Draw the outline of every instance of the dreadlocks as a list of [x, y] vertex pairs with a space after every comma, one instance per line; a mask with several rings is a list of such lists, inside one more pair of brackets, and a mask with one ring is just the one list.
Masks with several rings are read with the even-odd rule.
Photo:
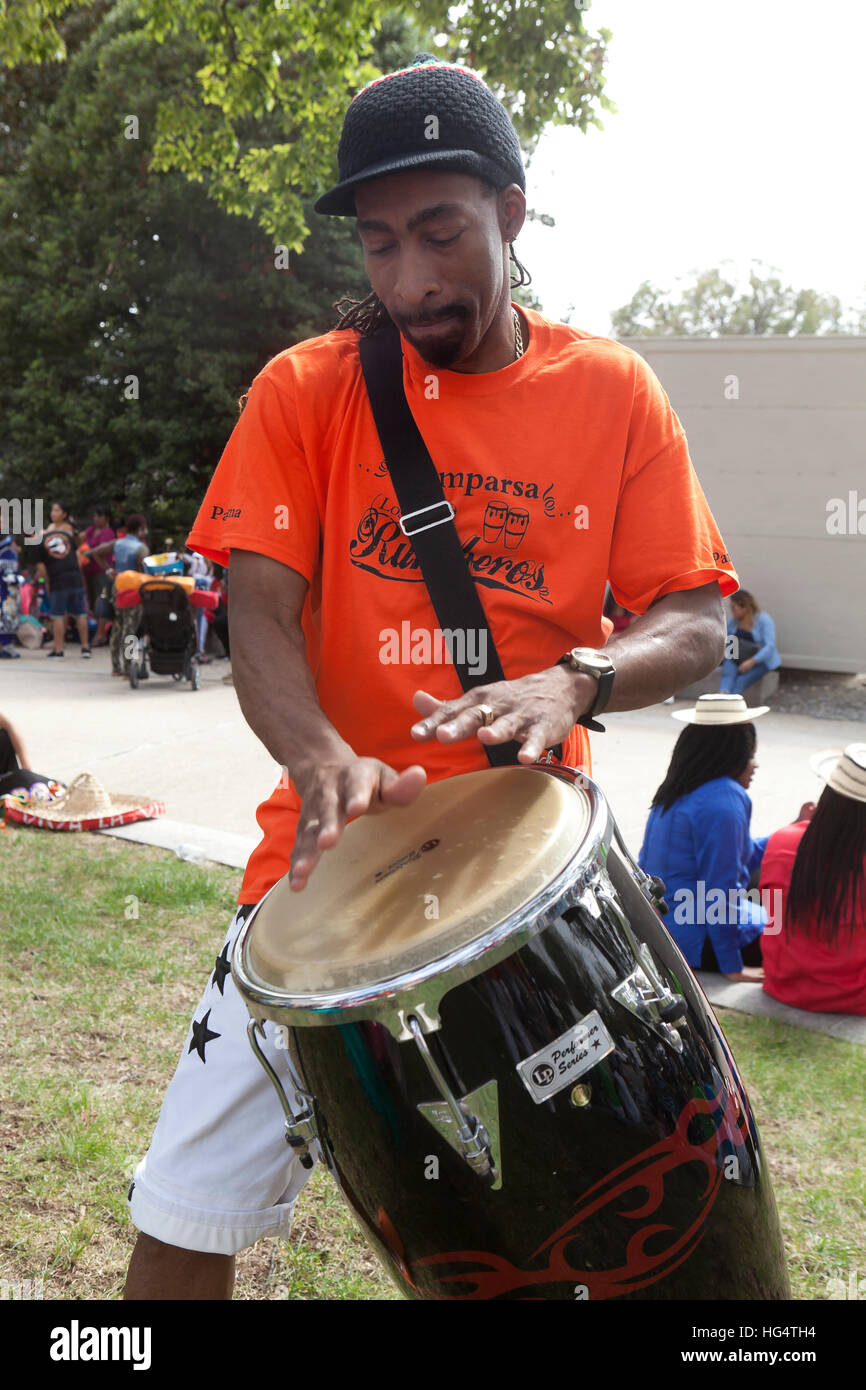
[[721, 777], [728, 777], [735, 780], [743, 773], [756, 748], [756, 732], [753, 722], [727, 726], [687, 726], [680, 735], [675, 745], [666, 777], [655, 793], [651, 804], [667, 810], [680, 798], [708, 782]]
[[786, 901], [785, 924], [788, 931], [812, 934], [828, 946], [837, 946], [842, 923], [847, 923], [853, 939], [856, 918], [866, 910], [866, 875], [863, 870], [866, 857], [866, 805], [843, 796], [828, 786], [824, 790], [797, 849]]
[[[382, 330], [390, 321], [386, 308], [375, 292], [371, 291], [364, 299], [357, 300], [349, 296], [343, 296], [332, 306], [341, 316], [336, 326], [337, 330], [356, 329], [363, 337], [373, 336]], [[531, 275], [518, 259], [514, 251], [513, 243], [509, 243], [510, 260], [515, 268], [510, 281], [511, 289], [531, 284]], [[482, 179], [486, 196], [492, 196], [498, 191], [495, 186]]]

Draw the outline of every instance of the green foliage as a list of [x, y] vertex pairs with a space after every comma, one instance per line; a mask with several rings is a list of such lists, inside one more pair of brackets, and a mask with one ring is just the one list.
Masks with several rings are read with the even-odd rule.
[[532, 152], [546, 124], [569, 124], [585, 132], [589, 124], [602, 128], [596, 109], [615, 111], [615, 106], [604, 93], [603, 67], [611, 32], [602, 28], [596, 36], [585, 33], [581, 10], [574, 0], [547, 0], [546, 4], [514, 0], [474, 0], [462, 6], [444, 6], [440, 0], [414, 0], [411, 6], [423, 26], [445, 41], [431, 49], [439, 56], [471, 66], [482, 73], [508, 109], [526, 150]]
[[[192, 87], [163, 93], [157, 112], [152, 157], [154, 170], [181, 172], [189, 180], [206, 183], [210, 196], [226, 211], [254, 219], [269, 236], [299, 251], [309, 232], [302, 196], [314, 197], [334, 180], [337, 137], [345, 107], [358, 87], [399, 61], [407, 62], [419, 46], [480, 69], [509, 109], [528, 153], [534, 148], [545, 124], [599, 125], [598, 109], [615, 109], [605, 95], [602, 72], [609, 32], [587, 35], [575, 0], [550, 0], [545, 4], [514, 0], [474, 0], [457, 8], [437, 0], [406, 0], [394, 6], [373, 0], [188, 0], [123, 0], [115, 9], [140, 17], [147, 35], [161, 46], [195, 41], [203, 50]], [[50, 20], [74, 8], [65, 0], [22, 0], [18, 6], [0, 8], [0, 48], [8, 65], [49, 61], [64, 51], [64, 35]], [[400, 20], [408, 20], [411, 45], [401, 43]], [[381, 34], [390, 28], [398, 42], [382, 43]]]
[[[601, 76], [607, 34], [588, 38], [573, 0], [515, 4], [476, 0], [458, 9], [428, 0], [190, 0], [18, 0], [0, 4], [0, 131], [0, 306], [0, 490], [7, 495], [65, 495], [81, 511], [102, 497], [148, 513], [155, 545], [191, 523], [237, 414], [237, 400], [268, 358], [292, 343], [332, 327], [334, 300], [367, 292], [363, 261], [349, 221], [311, 217], [311, 200], [336, 178], [336, 140], [350, 95], [373, 76], [407, 63], [421, 48], [480, 68], [508, 106], [530, 151], [546, 120], [586, 126], [607, 103]], [[536, 303], [531, 292], [517, 291], [523, 303]]]
[[[156, 534], [179, 531], [191, 522], [237, 414], [237, 399], [265, 361], [290, 343], [324, 331], [334, 323], [333, 303], [343, 292], [364, 289], [363, 262], [348, 227], [322, 218], [302, 260], [279, 250], [251, 220], [230, 216], [214, 206], [202, 185], [189, 183], [178, 173], [156, 174], [152, 154], [160, 102], [190, 89], [203, 52], [192, 40], [160, 46], [115, 12], [71, 62], [61, 91], [32, 134], [23, 168], [0, 187], [0, 314], [8, 329], [0, 343], [0, 413], [5, 419], [0, 466], [5, 495], [73, 494], [72, 504], [84, 509], [100, 497], [123, 497], [128, 507], [148, 511]], [[128, 139], [130, 112], [138, 117], [138, 139]]]
[[844, 316], [839, 298], [810, 289], [796, 290], [782, 281], [760, 262], [754, 262], [749, 270], [747, 287], [718, 268], [697, 273], [693, 282], [675, 291], [662, 290], [645, 280], [628, 303], [612, 313], [613, 332], [618, 339], [631, 336], [687, 336], [833, 334], [864, 331], [862, 324]]

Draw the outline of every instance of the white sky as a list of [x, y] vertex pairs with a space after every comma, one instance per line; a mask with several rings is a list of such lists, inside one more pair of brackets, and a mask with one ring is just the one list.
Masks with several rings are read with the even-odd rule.
[[526, 174], [529, 206], [556, 217], [555, 229], [528, 221], [515, 247], [533, 276], [533, 287], [549, 317], [563, 318], [573, 303], [573, 325], [609, 335], [611, 311], [626, 303], [644, 278], [667, 289], [677, 277], [731, 260], [744, 269], [754, 257], [780, 269], [783, 282], [838, 295], [845, 307], [863, 301], [866, 285], [863, 177], [863, 55], [866, 48], [866, 7], [853, 0], [740, 0], [594, 0], [584, 22], [590, 34], [605, 26], [611, 31], [606, 91], [619, 113], [600, 113], [605, 130], [555, 129], [544, 136]]

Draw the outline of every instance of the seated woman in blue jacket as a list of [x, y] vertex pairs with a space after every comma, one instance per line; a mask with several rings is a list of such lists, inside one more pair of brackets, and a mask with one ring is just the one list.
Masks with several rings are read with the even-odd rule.
[[654, 795], [639, 857], [640, 867], [664, 880], [669, 910], [664, 923], [691, 967], [718, 970], [730, 979], [760, 981], [763, 977], [759, 938], [769, 918], [760, 902], [745, 896], [751, 876], [759, 870], [768, 837], [753, 839], [750, 832], [751, 801], [746, 790], [755, 771], [756, 733], [753, 720], [767, 712], [767, 706], [748, 709], [741, 694], [702, 695], [693, 710], [673, 712], [673, 717], [689, 724], [677, 739], [665, 779]]
[[[741, 693], [749, 686], [759, 680], [769, 671], [778, 669], [781, 665], [781, 658], [776, 647], [775, 625], [770, 615], [760, 609], [753, 595], [745, 590], [740, 590], [730, 597], [732, 615], [727, 622], [728, 643], [725, 650], [733, 650], [733, 655], [723, 660], [720, 693]], [[741, 659], [737, 656], [738, 646], [742, 641], [757, 645], [757, 650]], [[731, 641], [732, 637], [737, 639], [734, 645]]]

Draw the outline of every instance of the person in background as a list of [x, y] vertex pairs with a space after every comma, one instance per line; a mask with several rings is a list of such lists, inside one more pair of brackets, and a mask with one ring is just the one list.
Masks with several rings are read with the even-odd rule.
[[106, 632], [107, 615], [104, 601], [111, 582], [108, 576], [109, 559], [96, 558], [93, 554], [94, 549], [115, 539], [111, 515], [104, 506], [94, 507], [93, 522], [84, 532], [84, 541], [90, 552], [82, 567], [90, 610], [98, 622], [93, 647], [108, 646]]
[[19, 767], [24, 768], [29, 767], [29, 761], [23, 738], [11, 720], [0, 712], [0, 774], [4, 774]]
[[136, 634], [141, 616], [139, 607], [123, 608], [117, 606], [117, 591], [116, 576], [125, 571], [142, 571], [143, 560], [148, 553], [146, 520], [141, 514], [132, 514], [126, 518], [124, 528], [125, 534], [97, 548], [94, 554], [101, 556], [113, 551], [113, 565], [107, 572], [113, 580], [112, 593], [116, 616], [111, 628], [110, 647], [112, 666], [112, 677], [127, 677], [129, 672], [129, 662], [126, 639]]
[[19, 592], [20, 607], [22, 615], [27, 616], [33, 611], [35, 617], [37, 605], [36, 573], [34, 567], [26, 567], [22, 572], [22, 580]]
[[[218, 607], [213, 615], [212, 622], [214, 631], [224, 647], [226, 659], [230, 661], [231, 656], [228, 611], [229, 569], [225, 567], [215, 564], [214, 568], [215, 572], [214, 587], [220, 597]], [[222, 683], [233, 686], [233, 676], [230, 669], [227, 674], [222, 677]]]
[[[196, 590], [210, 590], [213, 584], [213, 563], [204, 556], [195, 552], [183, 552], [182, 558], [188, 568], [188, 573], [195, 581]], [[201, 610], [195, 619], [197, 639], [197, 660], [201, 663], [208, 663], [212, 659], [204, 654], [208, 627], [206, 611]]]
[[615, 601], [612, 591], [608, 589], [604, 605], [604, 615], [613, 623], [613, 632], [617, 633], [626, 630], [634, 620], [634, 615]]
[[781, 667], [781, 658], [776, 647], [775, 625], [770, 615], [762, 611], [751, 593], [742, 589], [730, 597], [731, 615], [727, 622], [728, 638], [725, 651], [733, 649], [732, 656], [726, 656], [722, 664], [722, 673], [719, 692], [740, 694], [770, 671]]
[[822, 1012], [866, 1015], [866, 742], [816, 754], [811, 767], [828, 782], [812, 814], [776, 831], [768, 840], [761, 871], [761, 890], [769, 889], [779, 912], [773, 912], [763, 940], [764, 991], [781, 1002], [797, 1008]]
[[116, 529], [116, 538], [123, 538], [127, 533], [126, 524], [124, 519], [128, 515], [130, 510], [125, 500], [117, 498], [112, 501], [112, 514], [121, 519]]
[[49, 607], [53, 628], [53, 647], [47, 654], [48, 658], [63, 658], [67, 615], [74, 618], [80, 639], [82, 657], [91, 658], [86, 608], [87, 602], [78, 549], [80, 541], [74, 526], [69, 508], [65, 504], [55, 501], [51, 507], [50, 524], [33, 548], [38, 570], [47, 578]]
[[14, 648], [15, 635], [18, 629], [21, 613], [20, 595], [21, 577], [19, 573], [19, 557], [18, 548], [11, 534], [0, 535], [0, 659], [15, 659], [21, 656]]
[[[669, 910], [664, 923], [691, 967], [720, 971], [733, 981], [756, 981], [762, 978], [759, 938], [768, 919], [763, 907], [744, 896], [751, 876], [760, 866], [767, 838], [752, 839], [750, 831], [751, 801], [746, 792], [754, 774], [757, 740], [753, 720], [767, 712], [768, 707], [748, 708], [740, 695], [702, 695], [692, 710], [673, 712], [672, 717], [690, 724], [678, 737], [665, 778], [654, 795], [639, 857], [641, 869], [664, 880]], [[722, 890], [725, 906], [705, 908], [710, 890]]]
[[[31, 770], [29, 759], [22, 736], [9, 718], [0, 713], [0, 797], [15, 793], [25, 793], [29, 796], [40, 797], [50, 797], [57, 780]], [[0, 802], [0, 818], [2, 818], [5, 803]]]

